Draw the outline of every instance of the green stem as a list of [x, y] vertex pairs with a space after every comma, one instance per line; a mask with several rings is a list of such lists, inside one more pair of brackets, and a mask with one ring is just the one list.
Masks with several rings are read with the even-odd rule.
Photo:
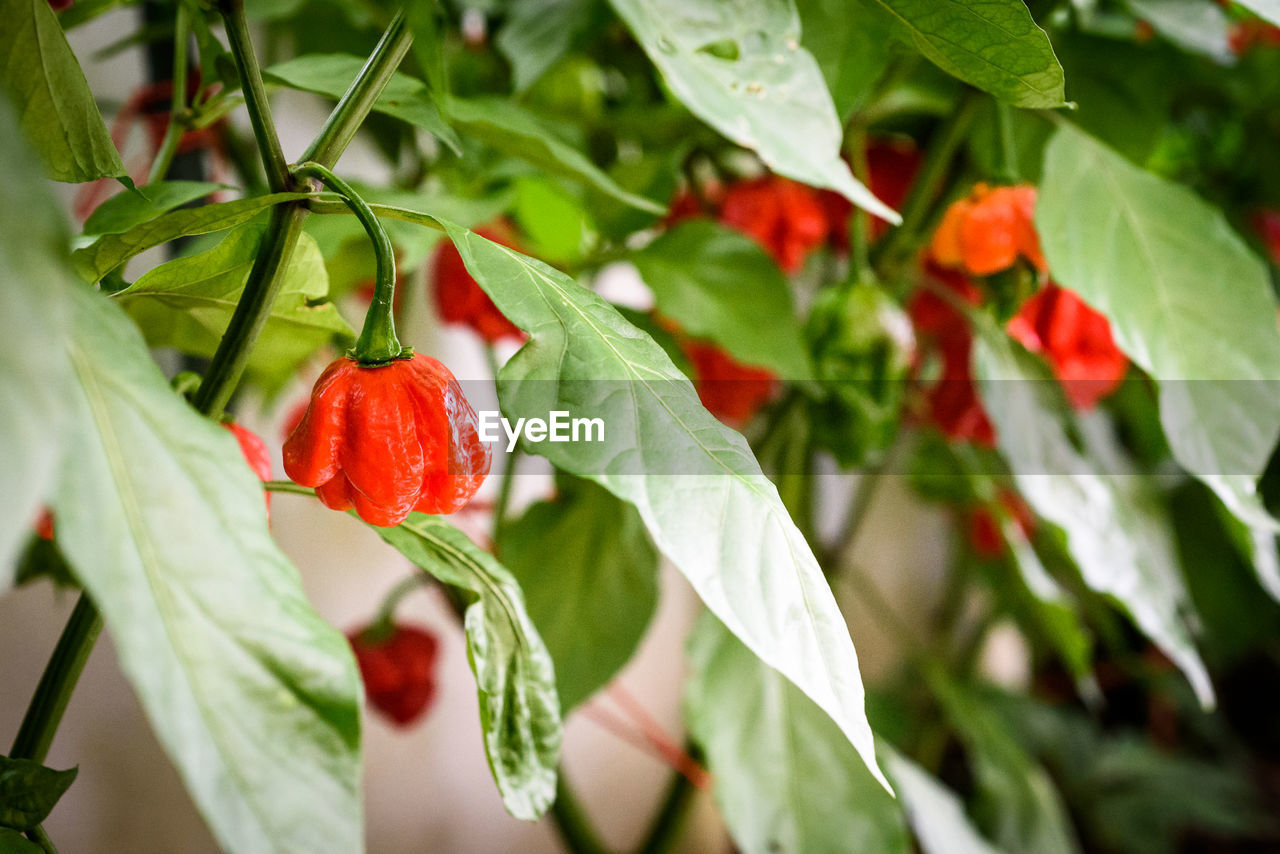
[[175, 14], [174, 55], [170, 115], [166, 132], [148, 176], [147, 183], [151, 184], [164, 179], [176, 154], [186, 129], [186, 99], [188, 64], [188, 44], [190, 40], [190, 26], [188, 9], [184, 3], [178, 2]]
[[240, 77], [247, 110], [263, 161], [270, 189], [275, 193], [288, 190], [289, 176], [287, 165], [273, 120], [257, 57], [254, 51], [244, 11], [244, 0], [221, 0], [219, 10], [224, 20], [229, 43]]
[[561, 837], [572, 854], [608, 854], [608, 850], [600, 839], [584, 810], [567, 782], [563, 766], [557, 775], [557, 795], [551, 809], [551, 815], [560, 833]]
[[1007, 103], [996, 99], [995, 104], [1000, 144], [1002, 180], [1015, 185], [1020, 180], [1011, 109]]
[[367, 61], [349, 88], [340, 100], [315, 139], [302, 157], [303, 161], [314, 161], [327, 166], [334, 166], [411, 47], [413, 35], [407, 26], [405, 12], [397, 12]]
[[241, 297], [194, 401], [197, 409], [205, 414], [216, 418], [221, 414], [239, 382], [247, 365], [253, 344], [269, 316], [271, 306], [283, 282], [282, 272], [289, 264], [301, 230], [305, 209], [297, 204], [284, 204], [273, 207], [270, 220]]
[[410, 593], [431, 583], [432, 577], [425, 573], [414, 573], [398, 583], [385, 597], [371, 625], [375, 632], [392, 625], [395, 611], [401, 601]]
[[507, 523], [517, 470], [522, 452], [518, 444], [513, 451], [509, 454], [507, 464], [503, 472], [496, 503], [493, 511], [492, 538], [495, 551], [500, 556], [502, 537]]
[[982, 94], [976, 90], [970, 90], [934, 134], [918, 176], [913, 183], [909, 196], [901, 211], [903, 222], [878, 243], [872, 252], [871, 262], [879, 267], [882, 261], [891, 262], [917, 234], [928, 218], [931, 207], [945, 180], [955, 153], [963, 141], [982, 101]]
[[[850, 281], [863, 281], [870, 266], [869, 259], [869, 248], [871, 224], [871, 214], [861, 207], [855, 207], [849, 227], [850, 257]], [[853, 173], [857, 180], [869, 188], [870, 180], [867, 158], [867, 135], [864, 129], [860, 126], [850, 132], [849, 137], [848, 152]]]
[[266, 491], [292, 494], [310, 497], [315, 497], [315, 490], [311, 488], [301, 486], [289, 481], [272, 480], [264, 482], [263, 486]]
[[373, 244], [376, 266], [374, 296], [366, 315], [364, 325], [354, 351], [357, 360], [363, 365], [386, 364], [402, 356], [403, 350], [395, 333], [394, 314], [395, 264], [394, 251], [388, 234], [374, 213], [358, 194], [342, 179], [325, 166], [317, 162], [307, 161], [294, 168], [294, 175], [300, 177], [314, 177], [342, 196], [345, 203], [361, 223]]
[[[638, 850], [638, 854], [667, 854], [681, 839], [689, 809], [692, 805], [696, 791], [688, 777], [680, 773], [675, 773], [666, 795], [645, 839]], [[686, 744], [686, 751], [693, 755], [693, 750]]]
[[82, 593], [57, 643], [26, 712], [9, 754], [13, 758], [22, 758], [42, 763], [45, 759], [76, 684], [102, 627], [102, 618], [86, 593]]

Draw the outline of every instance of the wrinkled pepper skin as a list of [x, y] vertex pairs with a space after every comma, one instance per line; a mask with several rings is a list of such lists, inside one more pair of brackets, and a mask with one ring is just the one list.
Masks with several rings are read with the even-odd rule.
[[298, 484], [315, 488], [322, 503], [335, 510], [354, 509], [363, 520], [377, 526], [396, 526], [414, 510], [430, 514], [449, 514], [461, 508], [473, 497], [490, 469], [491, 449], [479, 440], [477, 416], [452, 373], [442, 363], [421, 353], [380, 366], [363, 366], [350, 356], [336, 359], [316, 381], [307, 411], [283, 447], [285, 473]]
[[407, 727], [419, 720], [429, 709], [437, 693], [436, 672], [439, 643], [434, 633], [411, 626], [396, 624], [388, 637], [373, 639], [365, 629], [350, 632], [348, 637], [364, 682], [369, 703], [375, 710], [399, 727]]

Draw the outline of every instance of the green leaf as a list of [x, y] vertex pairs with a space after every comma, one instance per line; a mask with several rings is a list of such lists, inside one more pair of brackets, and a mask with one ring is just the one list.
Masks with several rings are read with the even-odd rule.
[[1204, 706], [1213, 705], [1213, 687], [1191, 637], [1192, 610], [1178, 570], [1177, 557], [1167, 519], [1145, 480], [1109, 466], [1095, 454], [1077, 450], [1068, 431], [1065, 399], [1046, 366], [1002, 333], [986, 329], [975, 344], [975, 366], [984, 405], [995, 426], [1000, 450], [1010, 465], [1019, 491], [1041, 518], [1064, 531], [1068, 549], [1089, 588], [1112, 597], [1126, 609], [1140, 629], [1157, 644], [1186, 675]]
[[67, 392], [74, 413], [61, 480], [54, 500], [59, 546], [103, 615], [123, 669], [201, 813], [224, 849], [248, 854], [302, 851], [348, 853], [362, 848], [359, 742], [359, 676], [345, 638], [309, 607], [296, 571], [274, 544], [267, 523], [261, 483], [246, 464], [233, 435], [197, 413], [169, 387], [132, 322], [110, 300], [85, 288], [71, 292], [72, 330], [56, 353], [72, 365], [76, 382]]
[[59, 210], [51, 198], [34, 154], [22, 139], [17, 117], [4, 96], [0, 93], [0, 159], [8, 173], [0, 188], [0, 495], [4, 495], [5, 511], [0, 514], [0, 594], [12, 585], [14, 561], [53, 486], [68, 414], [65, 392], [71, 378], [65, 360], [46, 358], [50, 343], [66, 337], [69, 319], [62, 297], [77, 286], [67, 268], [67, 228]]
[[1252, 527], [1273, 531], [1279, 526], [1263, 510], [1255, 485], [1280, 435], [1280, 396], [1273, 393], [1280, 376], [1280, 328], [1268, 271], [1219, 213], [1190, 191], [1145, 172], [1082, 132], [1065, 125], [1055, 134], [1046, 151], [1044, 177], [1036, 212], [1037, 227], [1054, 277], [1108, 317], [1117, 344], [1160, 384], [1160, 418], [1175, 458], [1187, 470], [1211, 487], [1231, 510]]
[[1280, 0], [1235, 0], [1238, 4], [1275, 25], [1280, 26]]
[[0, 12], [4, 25], [0, 30], [0, 85], [16, 108], [22, 132], [43, 161], [45, 171], [56, 181], [81, 182], [112, 176], [128, 181], [127, 172], [104, 124], [93, 95], [56, 16], [46, 0], [5, 0]]
[[1130, 9], [1140, 18], [1147, 21], [1158, 34], [1187, 51], [1207, 56], [1225, 64], [1233, 61], [1233, 53], [1229, 44], [1229, 19], [1221, 7], [1207, 0], [1124, 0]]
[[890, 58], [892, 22], [878, 7], [861, 0], [795, 0], [802, 25], [804, 46], [814, 57], [824, 76], [840, 121], [844, 124], [858, 107], [865, 105], [875, 83], [886, 69]]
[[680, 569], [710, 609], [764, 661], [782, 672], [832, 717], [880, 781], [855, 653], [843, 616], [809, 546], [741, 436], [722, 424], [702, 407], [692, 386], [655, 342], [625, 321], [611, 305], [554, 269], [448, 222], [443, 223], [468, 269], [502, 312], [532, 337], [499, 373], [499, 398], [507, 417], [546, 417], [551, 410], [568, 410], [580, 417], [600, 417], [607, 427], [603, 442], [541, 443], [532, 448], [559, 468], [594, 481], [637, 508], [658, 549]]
[[625, 190], [580, 151], [562, 141], [547, 120], [505, 99], [493, 97], [464, 99], [456, 98], [450, 100], [450, 117], [463, 133], [507, 155], [524, 160], [550, 174], [572, 179], [638, 209], [657, 214], [665, 213], [665, 206]]
[[271, 206], [310, 197], [305, 193], [276, 193], [194, 208], [173, 210], [121, 233], [103, 235], [88, 245], [76, 250], [72, 256], [77, 272], [88, 282], [95, 283], [135, 255], [183, 236], [216, 232], [243, 224]]
[[561, 57], [565, 54], [573, 40], [588, 24], [594, 0], [511, 0], [506, 7], [506, 19], [495, 40], [495, 45], [512, 65], [515, 89], [522, 92], [527, 89]]
[[891, 748], [882, 749], [888, 770], [923, 854], [999, 854], [998, 850], [974, 828], [965, 812], [963, 803], [957, 795], [915, 763]]
[[1043, 767], [1009, 734], [1002, 718], [983, 701], [982, 697], [935, 669], [926, 674], [929, 682], [968, 751], [979, 794], [992, 828], [992, 835], [1004, 850], [1029, 854], [1077, 854], [1080, 850], [1061, 796]]
[[13, 829], [0, 827], [0, 851], [4, 854], [47, 854], [42, 846], [28, 840], [19, 832]]
[[99, 205], [84, 223], [84, 234], [96, 235], [126, 232], [162, 214], [223, 189], [227, 189], [226, 185], [192, 181], [164, 181], [117, 194]]
[[42, 823], [77, 776], [78, 769], [74, 768], [63, 771], [55, 771], [34, 761], [0, 756], [0, 826], [25, 831]]
[[748, 4], [724, 3], [719, 0], [610, 0], [680, 101], [693, 113], [735, 143], [754, 150], [773, 171], [807, 184], [836, 190], [857, 205], [889, 221], [897, 223], [900, 218], [857, 180], [840, 156], [843, 130], [817, 61], [801, 44], [800, 20], [791, 0], [761, 0]]
[[517, 818], [534, 821], [545, 812], [555, 798], [557, 766], [562, 738], [561, 714], [552, 659], [527, 611], [520, 587], [507, 569], [445, 520], [416, 513], [398, 527], [374, 528], [380, 536], [416, 565], [443, 582], [468, 592], [473, 600], [464, 617], [469, 658], [477, 683], [486, 756], [506, 809]]
[[[191, 355], [210, 356], [216, 351], [241, 296], [265, 232], [265, 227], [250, 223], [231, 232], [212, 250], [166, 262], [143, 275], [132, 286], [112, 294], [139, 326], [151, 347], [170, 347]], [[340, 348], [354, 344], [354, 333], [328, 298], [328, 281], [323, 259], [312, 237], [302, 234], [283, 272], [283, 281], [249, 360], [248, 371], [255, 382], [272, 392], [289, 379], [300, 364], [320, 348], [335, 343]]]
[[[350, 54], [306, 54], [263, 70], [264, 79], [268, 82], [337, 99], [345, 93], [365, 63], [364, 59]], [[405, 74], [395, 73], [374, 105], [374, 110], [429, 132], [456, 153], [460, 153], [460, 144], [455, 132], [442, 118], [425, 84]]]
[[560, 705], [567, 713], [612, 679], [633, 654], [650, 621], [657, 604], [657, 555], [635, 510], [595, 484], [574, 478], [558, 478], [558, 494], [555, 499], [534, 504], [517, 520], [504, 527], [498, 545], [502, 559], [524, 591], [528, 612], [554, 659]]
[[960, 0], [876, 0], [899, 21], [909, 41], [930, 60], [945, 71], [1015, 106], [1046, 109], [1064, 106], [1064, 76], [1047, 35], [1033, 20], [1023, 0], [985, 0], [979, 3]]
[[710, 615], [705, 615], [688, 642], [692, 676], [686, 690], [685, 715], [691, 734], [703, 749], [715, 783], [715, 796], [736, 845], [746, 854], [842, 854], [865, 851], [880, 854], [906, 854], [912, 850], [900, 807], [872, 775], [832, 719], [775, 670], [765, 664]]
[[573, 263], [582, 259], [596, 241], [597, 237], [590, 215], [583, 202], [553, 180], [539, 176], [522, 176], [515, 181], [515, 200], [513, 213], [520, 225], [520, 231], [532, 253], [551, 262]]
[[658, 309], [690, 335], [710, 338], [743, 363], [767, 367], [789, 380], [807, 380], [813, 374], [786, 278], [766, 253], [752, 239], [711, 221], [692, 220], [672, 229], [629, 257], [652, 292]]

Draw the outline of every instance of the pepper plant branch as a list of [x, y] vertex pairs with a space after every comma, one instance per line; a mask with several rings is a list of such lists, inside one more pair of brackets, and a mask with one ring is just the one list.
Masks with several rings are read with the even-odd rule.
[[571, 854], [609, 854], [609, 850], [603, 844], [568, 782], [563, 765], [559, 768], [557, 779], [557, 795], [550, 812], [553, 820]]
[[376, 271], [373, 300], [366, 314], [363, 328], [355, 348], [356, 358], [363, 364], [376, 364], [389, 362], [401, 356], [402, 348], [395, 333], [394, 318], [395, 259], [393, 247], [387, 232], [373, 212], [360, 196], [346, 182], [321, 163], [306, 161], [295, 167], [292, 174], [305, 179], [314, 177], [339, 194], [367, 232], [374, 248]]
[[174, 54], [170, 114], [166, 132], [148, 175], [147, 183], [152, 184], [165, 178], [186, 130], [187, 114], [186, 100], [188, 68], [188, 46], [190, 39], [190, 24], [187, 6], [180, 2], [176, 6], [174, 24]]
[[246, 106], [266, 171], [268, 185], [274, 193], [288, 190], [289, 176], [286, 162], [272, 116], [258, 60], [253, 47], [244, 10], [244, 0], [219, 0], [219, 10], [224, 20], [229, 43], [240, 78]]
[[87, 593], [81, 593], [37, 686], [9, 753], [10, 758], [20, 758], [40, 762], [44, 761], [78, 679], [102, 627], [102, 619]]
[[[638, 854], [665, 854], [673, 849], [680, 840], [689, 810], [692, 805], [696, 789], [687, 775], [677, 772], [673, 776], [669, 788], [645, 838], [637, 850]], [[690, 743], [686, 743], [685, 751], [696, 758], [696, 748]]]
[[266, 491], [299, 495], [311, 497], [315, 497], [315, 490], [289, 481], [271, 480], [263, 483], [263, 487]]
[[301, 158], [331, 167], [335, 164], [374, 105], [411, 46], [413, 36], [407, 25], [405, 13], [402, 9], [394, 17], [360, 72], [340, 100], [315, 139]]

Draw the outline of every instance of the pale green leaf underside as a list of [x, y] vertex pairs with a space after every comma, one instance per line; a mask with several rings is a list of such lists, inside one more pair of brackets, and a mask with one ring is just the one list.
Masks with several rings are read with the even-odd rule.
[[83, 182], [105, 177], [127, 177], [127, 172], [106, 128], [80, 65], [68, 44], [57, 17], [46, 0], [2, 0], [0, 14], [0, 87], [8, 94], [17, 111], [21, 130], [39, 155], [49, 176], [61, 182]]
[[298, 574], [275, 545], [268, 530], [262, 489], [230, 432], [200, 416], [168, 386], [131, 321], [105, 298], [85, 288], [73, 291], [73, 334], [65, 340], [65, 355], [75, 372], [73, 435], [55, 499], [59, 545], [104, 616], [124, 670], [196, 804], [226, 851], [272, 854], [306, 851], [348, 854], [362, 847], [359, 745], [359, 677], [344, 637], [312, 610], [303, 594]]
[[736, 845], [746, 854], [846, 854], [852, 852], [903, 854], [912, 851], [900, 805], [882, 788], [831, 718], [778, 672], [761, 661], [715, 619], [705, 614], [688, 643], [692, 674], [686, 691], [685, 716], [692, 736], [702, 748], [715, 781], [715, 796]]
[[[791, 0], [610, 0], [683, 105], [733, 142], [754, 150], [773, 171], [807, 184], [836, 190], [857, 205], [889, 221], [897, 223], [900, 218], [859, 182], [841, 158], [842, 128], [824, 78], [813, 56], [801, 46], [800, 21]], [[723, 58], [725, 52], [736, 53], [736, 58]]]
[[1079, 130], [1066, 125], [1054, 134], [1045, 154], [1045, 170], [1036, 216], [1047, 259], [1056, 279], [1107, 316], [1118, 345], [1160, 384], [1160, 416], [1174, 456], [1183, 467], [1209, 485], [1241, 520], [1261, 530], [1275, 531], [1278, 525], [1264, 512], [1255, 485], [1280, 435], [1280, 327], [1268, 272], [1219, 213], [1190, 191], [1145, 172]]
[[949, 73], [1015, 106], [1027, 108], [1051, 108], [1064, 106], [1064, 75], [1046, 33], [1035, 24], [1023, 0], [876, 0], [898, 20], [912, 43], [930, 60]]
[[1109, 472], [1100, 460], [1076, 450], [1063, 423], [1065, 404], [1050, 374], [1035, 358], [1002, 334], [990, 330], [977, 339], [974, 364], [984, 404], [995, 425], [999, 446], [1012, 470], [1019, 490], [1039, 516], [1064, 531], [1069, 551], [1089, 588], [1115, 598], [1128, 612], [1141, 630], [1153, 640], [1186, 675], [1202, 704], [1211, 706], [1214, 694], [1208, 675], [1193, 642], [1190, 629], [1191, 607], [1177, 567], [1177, 557], [1167, 519], [1141, 477]]
[[518, 819], [537, 820], [554, 801], [562, 728], [553, 661], [527, 612], [520, 586], [504, 566], [443, 519], [416, 513], [398, 527], [375, 528], [378, 534], [415, 564], [446, 584], [466, 590], [475, 598], [464, 616], [469, 658], [477, 683], [485, 748], [491, 770], [507, 810]]
[[1280, 0], [1235, 0], [1239, 5], [1248, 9], [1276, 26], [1280, 26]]
[[710, 609], [760, 657], [795, 683], [833, 718], [879, 779], [855, 652], [844, 619], [811, 551], [742, 437], [705, 411], [691, 385], [652, 339], [625, 321], [613, 307], [555, 269], [444, 221], [469, 270], [503, 313], [532, 337], [499, 373], [499, 398], [507, 416], [545, 417], [553, 408], [604, 419], [607, 429], [603, 443], [537, 444], [536, 451], [562, 469], [595, 481], [637, 508], [658, 549], [682, 571]]
[[956, 794], [914, 762], [892, 748], [881, 747], [887, 768], [923, 854], [1002, 854], [999, 850], [977, 832], [965, 812], [963, 801]]

